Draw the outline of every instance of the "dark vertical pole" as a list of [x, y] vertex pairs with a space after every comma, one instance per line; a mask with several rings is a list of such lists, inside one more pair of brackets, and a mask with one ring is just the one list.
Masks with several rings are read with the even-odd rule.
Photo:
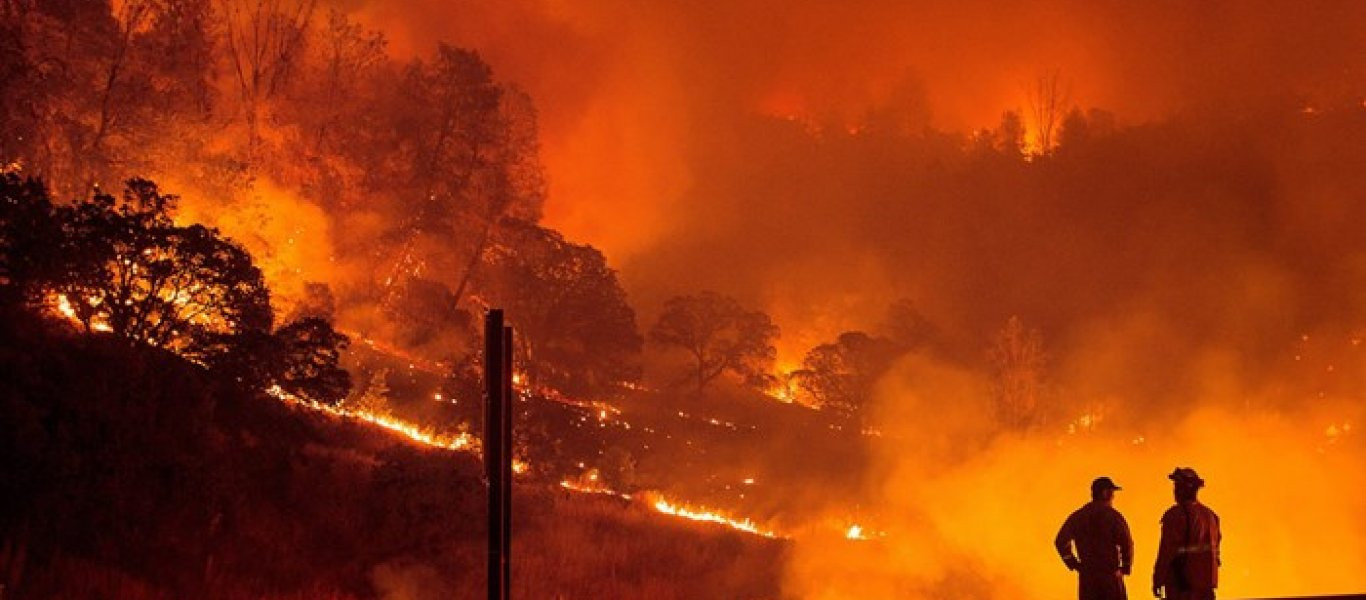
[[507, 522], [510, 462], [507, 427], [509, 423], [511, 379], [511, 367], [507, 350], [508, 335], [501, 309], [492, 309], [486, 315], [484, 368], [486, 395], [484, 418], [484, 463], [488, 485], [488, 542], [487, 587], [489, 600], [507, 600], [508, 567]]
[[513, 423], [516, 409], [516, 397], [513, 387], [513, 330], [511, 326], [505, 326], [503, 330], [504, 394], [503, 420], [502, 424], [503, 460], [501, 464], [503, 475], [502, 511], [503, 563], [502, 571], [504, 598], [510, 597], [511, 540], [512, 492], [513, 475], [512, 468], [514, 453]]

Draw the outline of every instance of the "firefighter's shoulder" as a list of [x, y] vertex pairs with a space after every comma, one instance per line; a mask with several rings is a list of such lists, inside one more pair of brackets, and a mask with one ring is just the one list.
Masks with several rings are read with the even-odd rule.
[[1185, 519], [1185, 513], [1182, 507], [1178, 504], [1174, 504], [1166, 510], [1161, 518], [1161, 523], [1166, 523], [1178, 519]]
[[1213, 509], [1203, 503], [1197, 504], [1207, 516], [1217, 522], [1220, 520], [1217, 514]]

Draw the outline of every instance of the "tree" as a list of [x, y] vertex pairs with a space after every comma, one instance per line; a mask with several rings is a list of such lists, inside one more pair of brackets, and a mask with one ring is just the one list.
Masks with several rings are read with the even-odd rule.
[[382, 34], [365, 29], [334, 8], [329, 11], [326, 25], [317, 31], [313, 42], [308, 49], [312, 55], [304, 65], [307, 95], [292, 102], [300, 109], [297, 117], [304, 121], [311, 140], [310, 152], [319, 155], [336, 151], [341, 142], [337, 137], [345, 128], [344, 117], [355, 111], [354, 100], [359, 94], [362, 80], [384, 62], [386, 42]]
[[1055, 135], [1069, 107], [1070, 95], [1060, 82], [1060, 73], [1057, 69], [1040, 75], [1028, 91], [1028, 98], [1030, 113], [1033, 118], [1036, 131], [1035, 141], [1037, 154], [1049, 154], [1055, 145]]
[[306, 317], [284, 326], [273, 334], [270, 357], [274, 383], [292, 394], [324, 404], [334, 405], [340, 403], [349, 393], [351, 382], [349, 373], [340, 366], [341, 353], [349, 343], [348, 337], [335, 331], [326, 320], [315, 317]]
[[866, 407], [872, 396], [874, 385], [887, 371], [903, 350], [891, 340], [856, 331], [842, 333], [835, 342], [823, 344], [811, 349], [806, 355], [797, 376], [798, 386], [810, 395], [820, 407], [862, 424]]
[[680, 349], [690, 355], [692, 366], [690, 378], [694, 380], [696, 393], [700, 396], [708, 384], [723, 373], [730, 372], [753, 384], [758, 383], [769, 370], [776, 355], [775, 341], [779, 334], [779, 329], [764, 312], [746, 310], [734, 299], [711, 292], [703, 292], [694, 296], [681, 296], [670, 299], [650, 333], [651, 341], [662, 346]]
[[0, 164], [20, 164], [28, 172], [41, 175], [59, 196], [85, 195], [94, 182], [114, 180], [126, 173], [146, 170], [155, 162], [171, 157], [177, 167], [184, 165], [185, 153], [180, 151], [194, 137], [181, 131], [166, 135], [173, 126], [208, 114], [210, 38], [207, 26], [209, 0], [131, 0], [124, 2], [7, 2], [0, 6], [0, 92], [6, 100], [0, 108]]
[[390, 388], [387, 381], [389, 369], [378, 369], [371, 376], [365, 388], [358, 394], [349, 397], [344, 401], [343, 406], [350, 410], [365, 412], [376, 415], [387, 415], [390, 411], [389, 400]]
[[996, 137], [999, 145], [999, 151], [1007, 157], [1018, 159], [1023, 156], [1026, 144], [1026, 131], [1022, 120], [1018, 112], [1008, 111], [1003, 113]]
[[47, 190], [40, 181], [32, 179], [21, 179], [17, 173], [2, 173], [0, 177], [0, 288], [3, 292], [0, 301], [6, 304], [19, 304], [31, 299], [28, 295], [36, 289], [34, 282], [46, 276], [53, 269], [55, 256], [51, 249], [53, 241], [60, 239], [60, 228], [54, 217], [53, 208]]
[[1102, 110], [1092, 109], [1084, 113], [1078, 108], [1072, 108], [1067, 114], [1061, 125], [1058, 137], [1058, 146], [1060, 151], [1076, 151], [1101, 136], [1111, 133], [1114, 126], [1114, 115]]
[[902, 351], [915, 351], [932, 345], [939, 341], [940, 332], [936, 326], [918, 310], [914, 302], [908, 299], [901, 299], [889, 306], [882, 328], [884, 335]]
[[[280, 386], [291, 393], [320, 402], [336, 403], [350, 388], [349, 374], [340, 367], [340, 354], [349, 341], [320, 316], [306, 313], [272, 334], [272, 311], [262, 276], [245, 251], [204, 226], [177, 227], [170, 219], [177, 197], [161, 194], [151, 181], [131, 179], [121, 200], [101, 193], [68, 207], [53, 208], [42, 184], [7, 173], [0, 181], [0, 269], [7, 301], [42, 299], [67, 313], [89, 331], [104, 330], [134, 343], [163, 348], [220, 371], [248, 387]], [[309, 289], [330, 304], [326, 285]]]
[[1046, 386], [1045, 373], [1047, 362], [1041, 331], [1027, 328], [1018, 316], [1012, 316], [994, 338], [993, 343], [988, 353], [993, 375], [993, 387], [997, 417], [1004, 426], [1016, 430], [1026, 430], [1039, 423], [1041, 402], [1045, 394]]
[[442, 44], [434, 60], [415, 60], [403, 74], [393, 112], [394, 147], [384, 164], [389, 172], [383, 178], [401, 183], [407, 202], [399, 206], [398, 257], [386, 282], [386, 304], [404, 278], [423, 275], [428, 269], [456, 275], [447, 282], [460, 302], [464, 300], [496, 227], [506, 216], [525, 221], [538, 218], [545, 191], [543, 171], [539, 162], [535, 113], [527, 96], [493, 81], [491, 69], [476, 52]]
[[318, 318], [329, 323], [333, 321], [336, 311], [336, 301], [329, 284], [320, 282], [305, 282], [302, 297], [297, 300], [285, 321], [292, 322], [308, 318]]
[[102, 327], [130, 341], [165, 348], [202, 362], [231, 351], [243, 335], [270, 331], [272, 320], [268, 292], [261, 273], [242, 247], [219, 236], [217, 231], [200, 225], [176, 226], [170, 217], [178, 198], [160, 193], [153, 182], [133, 178], [120, 199], [98, 192], [90, 199], [56, 211], [63, 230], [58, 250], [62, 264], [50, 276], [47, 290], [62, 297], [88, 331]]
[[397, 286], [394, 299], [381, 307], [394, 325], [393, 337], [395, 341], [406, 348], [457, 353], [462, 340], [466, 341], [474, 337], [473, 323], [469, 312], [459, 307], [454, 296], [445, 284], [423, 277], [409, 277]]
[[229, 60], [237, 83], [238, 93], [248, 132], [247, 162], [252, 164], [259, 156], [261, 143], [260, 124], [264, 107], [282, 88], [301, 57], [315, 4], [314, 0], [224, 0], [222, 13]]
[[593, 247], [571, 243], [556, 232], [526, 222], [505, 219], [497, 242], [489, 247], [472, 288], [485, 302], [504, 308], [517, 331], [518, 352], [530, 379], [566, 392], [595, 394], [609, 391], [623, 382], [637, 382], [641, 376], [640, 355], [643, 342], [637, 330], [635, 314], [627, 301], [626, 294], [603, 254]]

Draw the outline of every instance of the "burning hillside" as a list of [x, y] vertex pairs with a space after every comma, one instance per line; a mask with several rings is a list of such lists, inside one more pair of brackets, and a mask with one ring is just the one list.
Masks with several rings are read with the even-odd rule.
[[[1253, 596], [1366, 592], [1366, 515], [1359, 464], [1366, 459], [1366, 243], [1352, 224], [1365, 222], [1366, 10], [1354, 3], [1114, 6], [1068, 0], [1006, 9], [987, 3], [906, 2], [665, 4], [265, 0], [0, 1], [0, 313], [6, 325], [3, 440], [0, 596], [194, 596], [227, 585], [224, 597], [436, 597], [478, 595], [483, 497], [497, 477], [474, 466], [509, 457], [523, 597], [1063, 598], [1077, 583], [1047, 544], [1096, 476], [1112, 477], [1136, 547], [1129, 588], [1147, 588], [1179, 467], [1197, 467], [1223, 535], [1177, 546], [1219, 556], [1219, 594]], [[486, 344], [478, 325], [496, 308], [511, 326], [508, 447], [486, 430]], [[661, 566], [695, 542], [707, 551], [671, 572]], [[576, 544], [600, 549], [603, 556], [560, 561]]]

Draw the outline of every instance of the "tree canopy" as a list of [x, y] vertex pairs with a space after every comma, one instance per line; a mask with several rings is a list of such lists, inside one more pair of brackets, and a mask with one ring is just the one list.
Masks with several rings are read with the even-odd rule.
[[4, 206], [0, 218], [0, 246], [7, 302], [36, 305], [77, 322], [87, 333], [106, 332], [134, 344], [162, 348], [205, 366], [228, 369], [249, 384], [276, 385], [319, 401], [334, 402], [343, 397], [351, 384], [338, 362], [347, 337], [334, 331], [326, 320], [315, 316], [303, 317], [274, 332], [269, 293], [261, 273], [245, 250], [213, 229], [199, 225], [177, 226], [172, 217], [178, 197], [161, 193], [154, 182], [132, 178], [119, 198], [98, 191], [90, 197], [65, 206], [54, 206], [43, 184], [7, 173], [0, 188]]
[[664, 309], [650, 333], [650, 339], [663, 347], [681, 349], [690, 357], [692, 368], [688, 378], [694, 382], [696, 394], [701, 395], [709, 383], [724, 373], [730, 372], [750, 384], [760, 384], [769, 371], [776, 354], [774, 343], [780, 332], [765, 312], [746, 310], [734, 299], [712, 292], [703, 292], [697, 295], [676, 297], [667, 301]]
[[623, 382], [637, 383], [641, 375], [640, 354], [643, 341], [637, 331], [635, 314], [616, 275], [601, 252], [589, 246], [571, 243], [555, 232], [523, 221], [505, 220], [499, 240], [488, 249], [474, 286], [476, 293], [488, 304], [505, 308], [518, 333], [518, 350], [531, 380], [573, 393], [603, 393]]
[[801, 369], [796, 374], [798, 386], [812, 397], [818, 406], [852, 420], [863, 423], [864, 412], [873, 394], [874, 385], [903, 351], [894, 341], [858, 331], [850, 331], [842, 334], [835, 341], [814, 347], [805, 356]]

